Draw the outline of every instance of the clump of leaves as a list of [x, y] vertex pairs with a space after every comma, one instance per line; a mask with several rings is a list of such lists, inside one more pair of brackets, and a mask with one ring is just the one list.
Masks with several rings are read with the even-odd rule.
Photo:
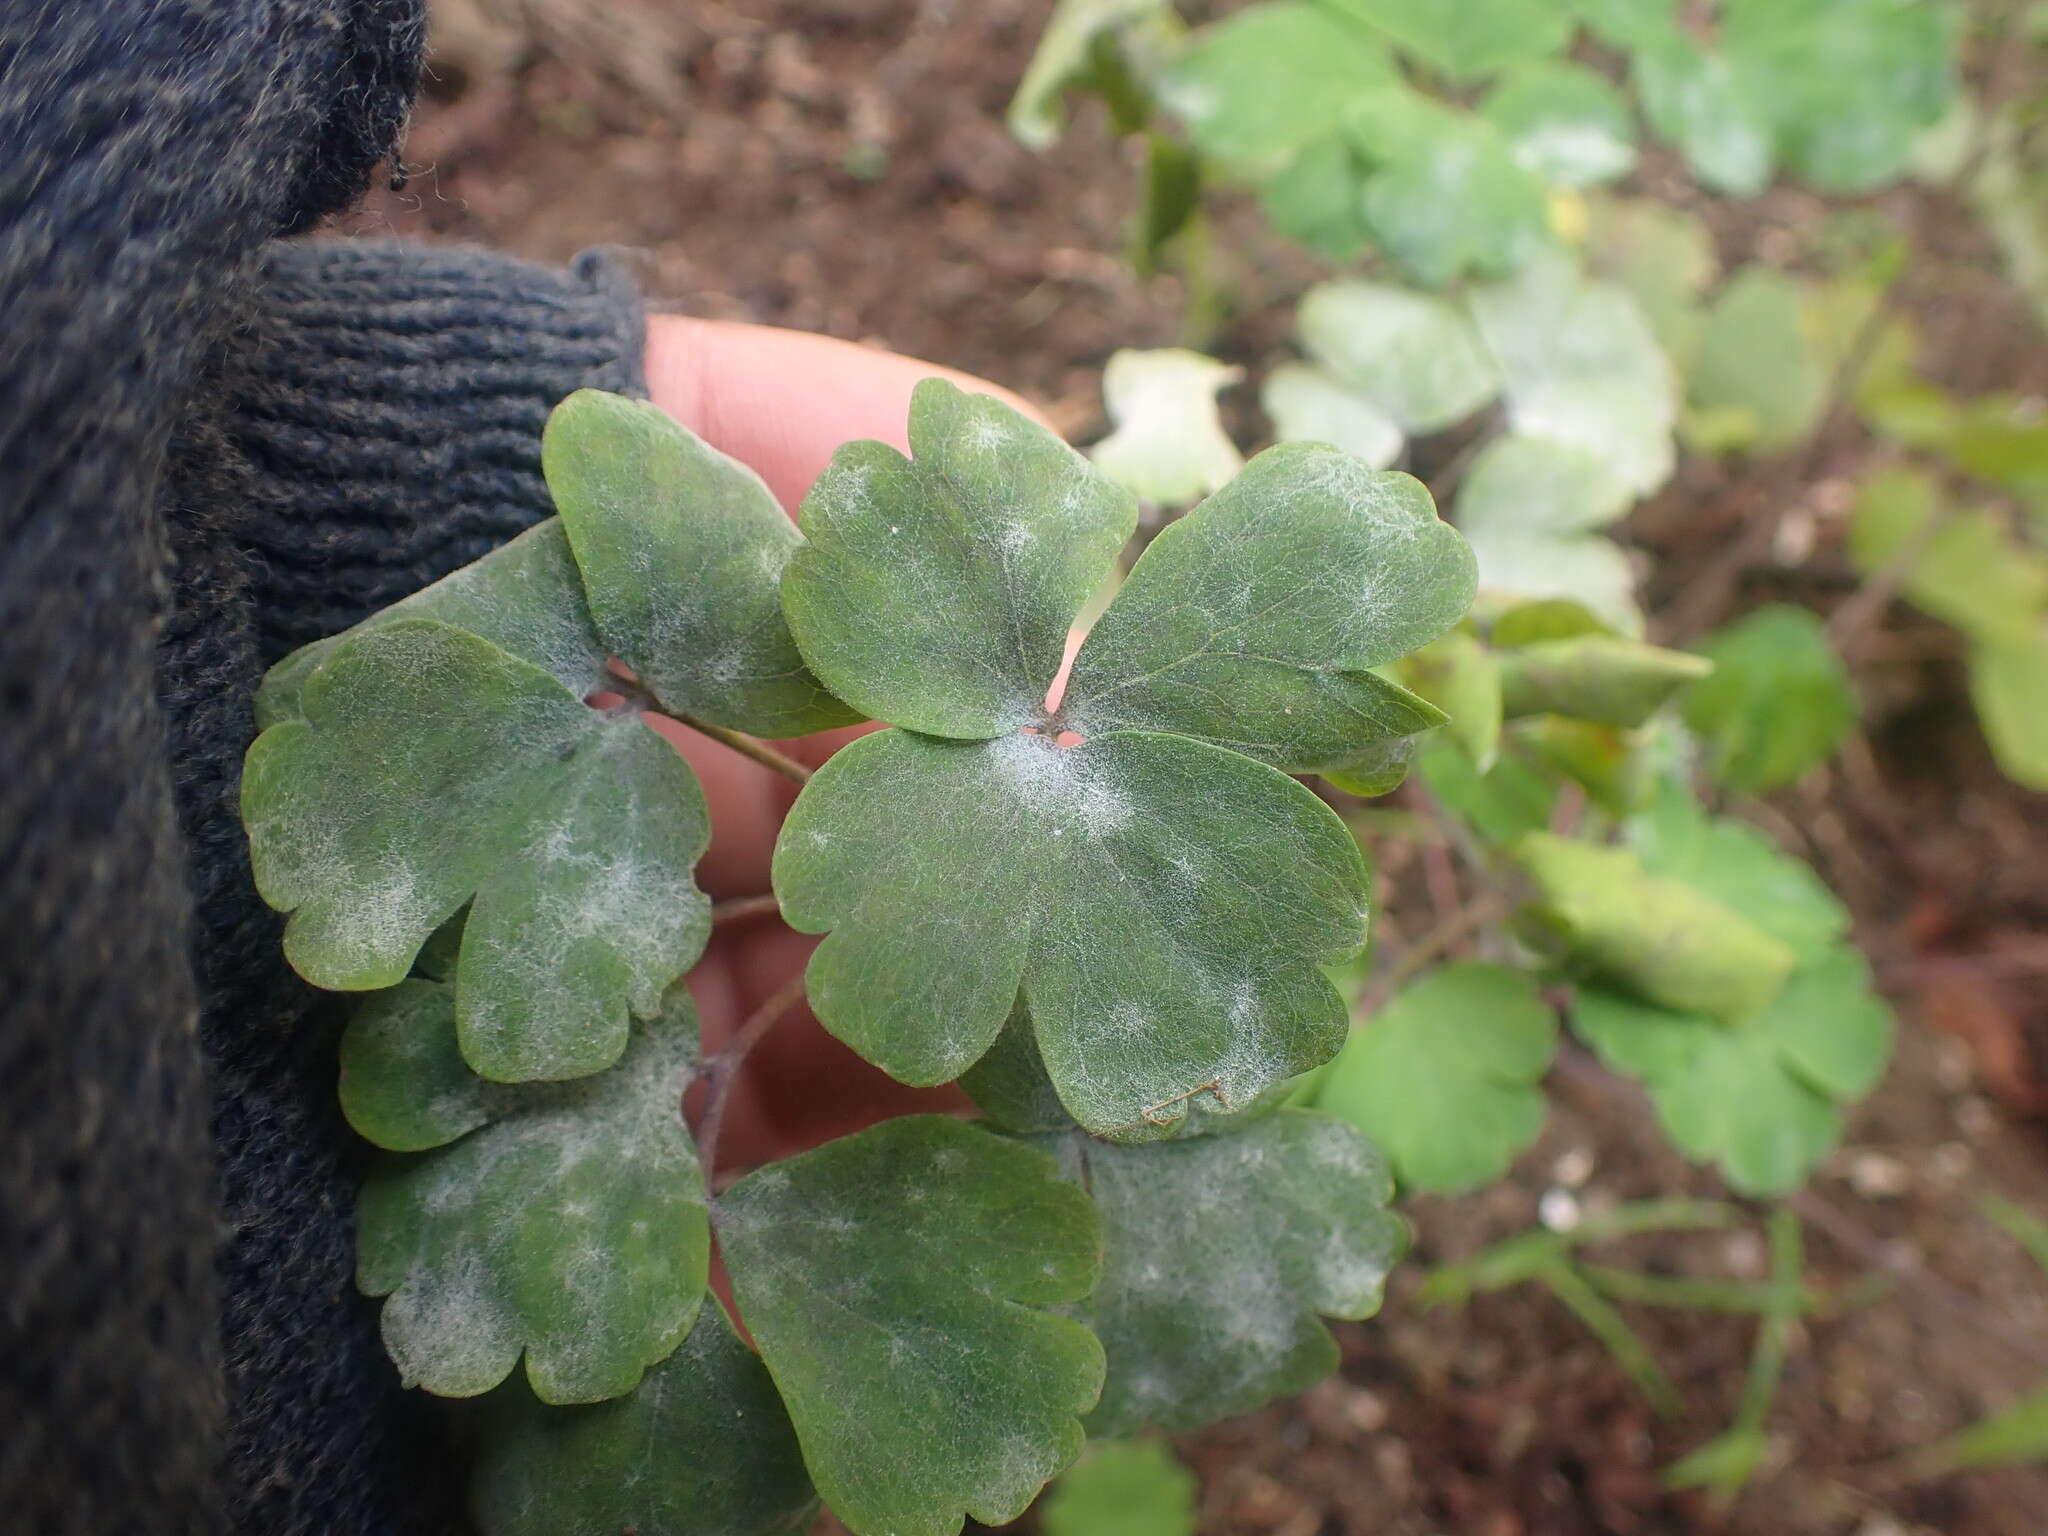
[[[342, 1043], [342, 1103], [354, 1127], [383, 1150], [360, 1205], [358, 1271], [404, 1379], [442, 1396], [477, 1398], [475, 1510], [486, 1531], [780, 1532], [800, 1528], [819, 1497], [855, 1532], [933, 1536], [1015, 1517], [1092, 1435], [1198, 1423], [1304, 1387], [1336, 1364], [1322, 1317], [1367, 1317], [1404, 1242], [1381, 1154], [1342, 1118], [1275, 1105], [1345, 1040], [1347, 1005], [1322, 970], [1363, 944], [1370, 886], [1356, 840], [1298, 774], [1356, 783], [1445, 717], [1384, 671], [1458, 622], [1474, 591], [1473, 557], [1419, 484], [1316, 444], [1273, 449], [1148, 544], [1053, 691], [1078, 613], [1116, 577], [1138, 510], [1130, 493], [1008, 407], [933, 380], [915, 394], [908, 457], [874, 442], [844, 447], [790, 525], [758, 479], [645, 404], [584, 391], [554, 413], [543, 458], [560, 517], [358, 627], [285, 659], [266, 680], [243, 795], [259, 889], [290, 916], [286, 951], [308, 980], [366, 995]], [[989, 1119], [897, 1119], [708, 1189], [732, 1068], [796, 994], [773, 1001], [707, 1062], [682, 983], [710, 927], [692, 872], [709, 834], [702, 795], [683, 761], [645, 727], [654, 714], [693, 726], [805, 781], [775, 853], [775, 892], [794, 926], [824, 934], [804, 986], [825, 1027], [904, 1082], [964, 1081]], [[882, 722], [810, 775], [759, 738]], [[723, 1258], [751, 1350], [706, 1287], [713, 1247]], [[696, 1146], [680, 1102], [694, 1080], [709, 1083]]]

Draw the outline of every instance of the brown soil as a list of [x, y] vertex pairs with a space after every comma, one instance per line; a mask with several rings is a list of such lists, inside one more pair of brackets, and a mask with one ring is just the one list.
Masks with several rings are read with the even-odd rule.
[[[1716, 1187], [1669, 1152], [1634, 1092], [1586, 1067], [1557, 1074], [1551, 1128], [1507, 1182], [1471, 1198], [1412, 1202], [1419, 1242], [1378, 1323], [1341, 1327], [1343, 1375], [1302, 1399], [1183, 1440], [1203, 1483], [1204, 1532], [1294, 1536], [1736, 1531], [1787, 1536], [2037, 1536], [2048, 1528], [2048, 1472], [2003, 1472], [1901, 1486], [1895, 1459], [2048, 1381], [2048, 1286], [2019, 1248], [1975, 1213], [1974, 1198], [1994, 1189], [2044, 1214], [2048, 801], [2013, 790], [1988, 763], [1943, 632], [1895, 610], [1854, 641], [1868, 736], [1796, 794], [1744, 810], [1818, 864], [1845, 895], [1905, 1022], [1895, 1065], [1803, 1205], [1815, 1280], [1838, 1285], [1879, 1270], [1897, 1277], [1885, 1299], [1800, 1333], [1772, 1419], [1768, 1468], [1725, 1520], [1700, 1496], [1662, 1493], [1657, 1471], [1725, 1424], [1741, 1384], [1753, 1323], [1697, 1313], [1629, 1311], [1682, 1391], [1686, 1416], [1661, 1422], [1613, 1361], [1556, 1303], [1528, 1288], [1482, 1297], [1460, 1312], [1425, 1312], [1413, 1298], [1423, 1270], [1527, 1227], [1566, 1168], [1581, 1206]], [[1171, 276], [1139, 283], [1120, 260], [1133, 168], [1092, 109], [1043, 157], [1009, 140], [1001, 113], [1049, 7], [1046, 0], [445, 0], [438, 80], [412, 142], [417, 175], [352, 222], [354, 231], [476, 241], [550, 260], [599, 244], [640, 251], [647, 290], [681, 311], [826, 331], [973, 370], [1034, 396], [1076, 438], [1100, 430], [1097, 371], [1112, 349], [1179, 342], [1181, 289]], [[1850, 590], [1833, 542], [1866, 443], [1840, 425], [1795, 466], [1693, 465], [1630, 529], [1662, 561], [1654, 588], [1683, 630], [1779, 595], [1831, 606]], [[1923, 194], [1895, 194], [1875, 206], [1915, 229], [1926, 252], [1908, 285], [1940, 376], [1964, 390], [2048, 386], [2039, 327], [1995, 281], [1967, 223]], [[1286, 348], [1287, 299], [1316, 273], [1306, 258], [1264, 236], [1250, 210], [1226, 205], [1219, 274], [1231, 305], [1211, 350], [1259, 368]], [[1729, 260], [1796, 259], [1822, 208], [1784, 191], [1746, 209], [1707, 205]], [[1638, 1243], [1623, 1256], [1677, 1273], [1756, 1275], [1763, 1259], [1753, 1231]]]

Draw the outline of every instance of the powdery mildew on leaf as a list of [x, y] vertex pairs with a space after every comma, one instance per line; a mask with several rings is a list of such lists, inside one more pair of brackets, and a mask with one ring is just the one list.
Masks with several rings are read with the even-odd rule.
[[713, 1299], [703, 1307], [685, 1342], [624, 1397], [579, 1407], [544, 1404], [515, 1378], [483, 1402], [477, 1422], [479, 1445], [472, 1481], [472, 1506], [483, 1536], [744, 1536], [800, 1536], [811, 1527], [817, 1506], [788, 1417], [769, 1375]]
[[1318, 284], [1303, 294], [1295, 318], [1303, 345], [1334, 378], [1384, 411], [1401, 429], [1425, 434], [1455, 425], [1486, 405], [1499, 390], [1499, 377], [1468, 316], [1450, 300], [1393, 285], [1356, 279], [1341, 279]]
[[1379, 1310], [1386, 1275], [1407, 1246], [1406, 1228], [1386, 1207], [1393, 1191], [1385, 1161], [1360, 1133], [1334, 1116], [1282, 1109], [1240, 1129], [1140, 1148], [1115, 1147], [1075, 1136], [1039, 1140], [1059, 1155], [1066, 1176], [1085, 1186], [1102, 1214], [1105, 1237], [1103, 1279], [1080, 1311], [1101, 1338], [1110, 1366], [1101, 1401], [1087, 1425], [1092, 1436], [1123, 1435], [1149, 1425], [1181, 1430], [1252, 1409], [1271, 1398], [1304, 1390], [1336, 1368], [1338, 1349], [1317, 1316], [1359, 1320]]
[[474, 896], [458, 959], [458, 1008], [464, 1058], [484, 1075], [507, 1080], [569, 1077], [607, 1067], [626, 1046], [628, 1016], [653, 1017], [667, 986], [697, 958], [708, 930], [708, 906], [691, 875], [709, 837], [702, 794], [684, 762], [636, 719], [602, 716], [550, 674], [479, 637], [435, 623], [407, 619], [370, 628], [334, 651], [302, 685], [299, 716], [267, 729], [247, 755], [242, 800], [257, 887], [272, 906], [288, 912], [286, 955], [308, 981], [342, 991], [395, 985], [432, 932]]
[[1149, 1135], [1185, 1116], [1198, 1095], [1230, 1109], [1333, 1054], [1345, 1030], [1343, 1004], [1317, 966], [1355, 951], [1364, 938], [1368, 878], [1356, 844], [1335, 814], [1294, 781], [1239, 754], [1164, 733], [1110, 732], [1069, 750], [1023, 733], [962, 745], [891, 730], [843, 748], [811, 782], [785, 824], [773, 871], [787, 920], [802, 932], [831, 931], [810, 964], [810, 996], [821, 1021], [869, 1059], [908, 1083], [948, 1082], [988, 1050], [1023, 991], [1046, 1067], [1068, 1109], [1082, 1125], [1106, 1134]]
[[[537, 1396], [550, 1403], [596, 1402], [627, 1391], [686, 1336], [703, 1300], [710, 1252], [702, 1180], [679, 1106], [683, 1082], [697, 1055], [696, 1019], [686, 993], [677, 988], [660, 1020], [641, 1026], [623, 1061], [608, 1072], [567, 1084], [484, 1086], [480, 1108], [489, 1121], [436, 1150], [382, 1164], [365, 1185], [358, 1209], [358, 1283], [366, 1295], [387, 1297], [382, 1316], [383, 1341], [406, 1382], [445, 1396], [475, 1396], [500, 1384], [524, 1353], [528, 1378]], [[409, 1118], [398, 1103], [400, 1074], [387, 1069], [383, 1120], [420, 1120], [447, 1091], [443, 1074], [421, 1074]], [[408, 1026], [417, 1033], [448, 1035], [454, 1030], [452, 1001], [438, 1010], [414, 1008]], [[435, 1047], [396, 1039], [389, 1029], [360, 1049], [415, 1060]]]
[[932, 378], [916, 387], [910, 417], [911, 460], [878, 442], [842, 446], [805, 500], [801, 523], [807, 540], [785, 572], [782, 600], [805, 659], [833, 692], [874, 718], [946, 737], [983, 738], [1036, 721], [1062, 658], [1067, 632], [1084, 601], [1108, 578], [1115, 555], [1136, 525], [1136, 501], [1067, 445], [998, 402]]
[[666, 706], [723, 726], [767, 736], [797, 736], [854, 722], [859, 714], [832, 697], [806, 667], [785, 623], [778, 591], [783, 571], [803, 540], [757, 473], [692, 435], [656, 405], [586, 389], [570, 395], [549, 417], [543, 447], [544, 471], [576, 558], [596, 626], [608, 646]]
[[1083, 1446], [1080, 1417], [1094, 1405], [1102, 1384], [1102, 1349], [1087, 1329], [1046, 1309], [1079, 1301], [1094, 1287], [1101, 1254], [1101, 1224], [1083, 1192], [1059, 1181], [1051, 1157], [950, 1118], [919, 1116], [894, 1120], [750, 1175], [719, 1198], [718, 1229], [741, 1313], [790, 1412], [810, 1475], [830, 1508], [858, 1536], [954, 1536], [967, 1514], [992, 1525], [1014, 1519]]
[[1371, 672], [1456, 624], [1474, 595], [1474, 564], [1464, 540], [1437, 518], [1426, 489], [1407, 475], [1375, 471], [1354, 458], [1318, 444], [1287, 444], [1262, 453], [1231, 485], [1156, 536], [1084, 644], [1073, 668], [1060, 719], [1085, 735], [1125, 728], [1171, 731], [1222, 745], [1286, 770], [1307, 771], [1352, 759], [1372, 740], [1415, 734], [1443, 723], [1440, 712]]

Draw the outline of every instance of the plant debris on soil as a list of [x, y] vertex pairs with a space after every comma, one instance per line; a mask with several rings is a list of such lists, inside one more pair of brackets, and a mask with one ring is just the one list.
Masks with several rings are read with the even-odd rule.
[[[1724, 1427], [1742, 1385], [1752, 1317], [1625, 1308], [1677, 1386], [1684, 1414], [1661, 1419], [1607, 1352], [1547, 1295], [1527, 1286], [1428, 1311], [1415, 1295], [1426, 1272], [1539, 1222], [1646, 1196], [1721, 1195], [1713, 1178], [1674, 1155], [1635, 1091], [1578, 1058], [1554, 1074], [1551, 1126], [1506, 1182], [1465, 1198], [1409, 1201], [1418, 1241], [1376, 1322], [1339, 1326], [1343, 1372], [1306, 1396], [1180, 1441], [1202, 1480], [1202, 1531], [1287, 1536], [1551, 1536], [1725, 1531], [1785, 1536], [2037, 1536], [2048, 1531], [2048, 1470], [2003, 1471], [1908, 1483], [1900, 1458], [2048, 1382], [2048, 1285], [2020, 1248], [1976, 1209], [1993, 1192], [2048, 1215], [2048, 803], [1998, 776], [1970, 714], [1952, 635], [1894, 605], [1850, 638], [1865, 727], [1842, 756], [1791, 794], [1731, 806], [1813, 861], [1847, 901], [1903, 1026], [1888, 1081], [1854, 1113], [1845, 1144], [1793, 1206], [1805, 1221], [1812, 1283], [1832, 1288], [1883, 1275], [1883, 1295], [1801, 1326], [1773, 1413], [1764, 1468], [1730, 1513], [1662, 1485], [1661, 1470]], [[1135, 167], [1091, 107], [1055, 149], [1036, 156], [1009, 139], [1001, 115], [1050, 8], [1040, 0], [438, 0], [434, 76], [408, 151], [409, 184], [381, 195], [340, 232], [469, 241], [556, 262], [592, 245], [626, 250], [661, 308], [826, 332], [970, 370], [1020, 390], [1080, 441], [1101, 432], [1098, 373], [1111, 350], [1182, 342], [1178, 279], [1137, 280], [1122, 261]], [[1851, 423], [1835, 422], [1808, 452], [1754, 466], [1695, 460], [1622, 531], [1650, 556], [1654, 624], [1679, 642], [1766, 600], [1835, 609], [1855, 588], [1838, 548], [1849, 487], [1874, 449]], [[1963, 217], [1921, 189], [1872, 200], [1921, 250], [1905, 289], [1934, 377], [1958, 390], [2048, 391], [2048, 347]], [[1207, 348], [1258, 373], [1287, 353], [1291, 300], [1319, 270], [1226, 197], [1215, 247], [1228, 310]], [[1727, 262], [1797, 262], [1826, 205], [1793, 190], [1742, 205], [1699, 197], [1653, 155], [1637, 182], [1709, 219]], [[1668, 1274], [1761, 1279], [1766, 1255], [1756, 1227], [1627, 1242], [1601, 1256]], [[1230, 420], [1246, 442], [1263, 430], [1238, 389]]]

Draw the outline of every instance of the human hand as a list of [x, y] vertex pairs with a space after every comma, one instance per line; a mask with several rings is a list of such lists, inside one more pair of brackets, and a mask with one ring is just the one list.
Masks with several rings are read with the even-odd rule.
[[[918, 381], [938, 374], [1038, 416], [1014, 394], [954, 371], [833, 339], [759, 326], [654, 315], [647, 326], [646, 369], [651, 399], [711, 444], [756, 469], [790, 514], [841, 442], [874, 437], [907, 451], [906, 424], [910, 393]], [[834, 1040], [801, 1005], [789, 1013], [750, 1055], [731, 1092], [717, 1151], [720, 1168], [741, 1168], [793, 1152], [893, 1115], [963, 1105], [957, 1089], [913, 1090], [896, 1083]], [[705, 736], [661, 719], [654, 726], [682, 752], [703, 784], [711, 812], [712, 838], [698, 878], [715, 903], [767, 894], [771, 853], [797, 785]], [[717, 1050], [748, 1015], [800, 973], [818, 939], [793, 932], [771, 912], [721, 922], [688, 981], [701, 1016], [706, 1053]], [[813, 768], [846, 741], [876, 726], [857, 726], [778, 745]]]

